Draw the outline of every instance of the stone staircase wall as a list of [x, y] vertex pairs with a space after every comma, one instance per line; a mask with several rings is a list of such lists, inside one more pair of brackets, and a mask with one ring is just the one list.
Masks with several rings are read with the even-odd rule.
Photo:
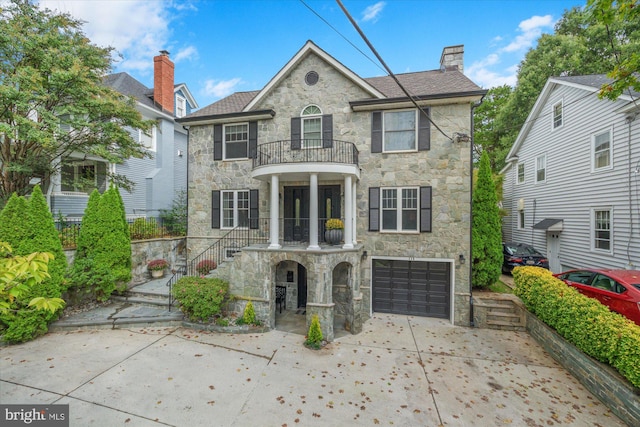
[[487, 292], [482, 292], [473, 294], [473, 313], [474, 325], [479, 328], [497, 329], [501, 330], [526, 331], [526, 323], [525, 310], [519, 298], [511, 294], [507, 294]]

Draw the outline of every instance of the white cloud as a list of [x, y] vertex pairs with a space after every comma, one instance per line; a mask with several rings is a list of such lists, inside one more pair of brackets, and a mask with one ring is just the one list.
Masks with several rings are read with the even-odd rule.
[[523, 33], [517, 36], [510, 44], [503, 48], [503, 51], [508, 52], [512, 52], [527, 49], [532, 46], [535, 41], [540, 37], [544, 28], [553, 28], [554, 22], [551, 15], [547, 15], [543, 16], [534, 16], [524, 21], [519, 24], [519, 29]]
[[[506, 46], [498, 48], [484, 58], [475, 62], [465, 69], [465, 74], [473, 81], [485, 88], [489, 88], [507, 84], [513, 86], [517, 83], [517, 75], [518, 65], [527, 49], [533, 47], [535, 43], [545, 30], [553, 30], [555, 22], [550, 14], [543, 16], [534, 16], [521, 22], [518, 26], [519, 34], [510, 41], [504, 37], [500, 36], [494, 37], [490, 42], [490, 46], [495, 46], [501, 42], [505, 42]], [[494, 71], [503, 61], [514, 64], [498, 71]]]
[[203, 94], [209, 96], [213, 96], [217, 98], [221, 98], [229, 95], [235, 92], [235, 87], [239, 85], [243, 81], [239, 78], [234, 78], [229, 80], [220, 80], [210, 79], [205, 82], [205, 87], [203, 90]]
[[83, 29], [88, 38], [96, 45], [104, 47], [112, 46], [122, 58], [115, 57], [117, 68], [124, 70], [132, 70], [147, 73], [153, 69], [153, 58], [161, 50], [171, 50], [171, 32], [170, 28], [172, 3], [167, 1], [147, 1], [143, 0], [115, 1], [96, 0], [92, 1], [73, 1], [39, 0], [39, 6], [68, 13], [85, 22]]
[[366, 22], [370, 21], [375, 22], [378, 20], [379, 16], [386, 4], [384, 1], [380, 1], [366, 8], [363, 13], [362, 22]]
[[188, 47], [182, 49], [178, 51], [178, 52], [172, 60], [176, 63], [180, 62], [184, 60], [190, 60], [197, 59], [198, 55], [198, 52], [196, 47], [192, 46], [188, 46]]

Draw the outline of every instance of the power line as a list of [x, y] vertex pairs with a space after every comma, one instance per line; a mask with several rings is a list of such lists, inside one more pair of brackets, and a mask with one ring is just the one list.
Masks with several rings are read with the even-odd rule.
[[359, 34], [383, 66], [389, 75], [396, 83], [417, 109], [419, 109], [434, 127], [444, 136], [452, 142], [454, 138], [449, 137], [431, 118], [427, 112], [420, 106], [417, 103], [414, 97], [407, 91], [381, 57], [351, 16], [340, 0], [336, 0], [336, 1]]
[[338, 30], [333, 26], [324, 18], [312, 8], [307, 4], [306, 4], [304, 0], [298, 0], [314, 14], [333, 30], [355, 49], [371, 62], [373, 64], [381, 70], [385, 71], [381, 66], [359, 48]]

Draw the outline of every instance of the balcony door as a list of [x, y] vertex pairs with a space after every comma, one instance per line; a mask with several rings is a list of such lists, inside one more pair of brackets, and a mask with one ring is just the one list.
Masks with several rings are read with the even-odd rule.
[[[310, 190], [309, 186], [285, 186], [284, 191], [284, 238], [285, 242], [309, 242], [309, 221], [310, 215], [309, 210]], [[341, 212], [341, 208], [340, 185], [332, 186], [318, 186], [318, 216], [319, 220], [318, 231], [318, 242], [324, 241], [325, 222], [327, 218], [340, 218]]]

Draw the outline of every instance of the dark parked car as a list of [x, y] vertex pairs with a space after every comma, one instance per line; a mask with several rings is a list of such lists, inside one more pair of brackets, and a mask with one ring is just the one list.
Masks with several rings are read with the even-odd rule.
[[585, 269], [572, 270], [554, 275], [586, 296], [596, 299], [613, 311], [623, 315], [640, 325], [640, 271], [636, 270]]
[[530, 245], [519, 243], [503, 243], [503, 251], [504, 259], [501, 272], [510, 274], [515, 267], [522, 266], [534, 266], [549, 269], [549, 264], [548, 259]]

